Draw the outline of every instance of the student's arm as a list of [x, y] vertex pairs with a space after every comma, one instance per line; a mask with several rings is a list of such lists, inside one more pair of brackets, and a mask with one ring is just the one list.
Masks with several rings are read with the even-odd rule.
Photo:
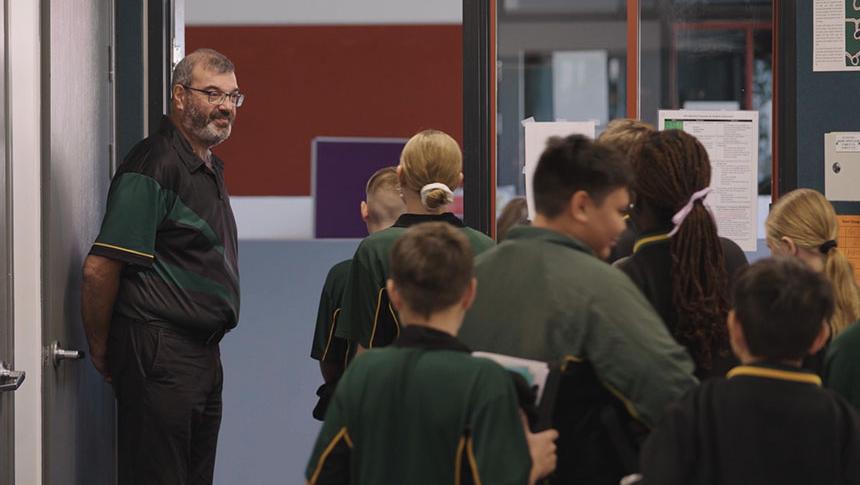
[[328, 410], [305, 473], [306, 482], [311, 485], [344, 485], [350, 483], [350, 461], [353, 444], [346, 424], [341, 392], [336, 391]]
[[482, 405], [476, 410], [471, 425], [471, 434], [463, 441], [462, 460], [467, 463], [475, 483], [509, 484], [514, 485], [531, 484], [538, 478], [552, 472], [555, 467], [555, 448], [554, 441], [558, 433], [552, 430], [527, 437], [513, 385], [505, 371], [500, 371], [501, 379], [495, 390], [488, 389], [480, 393], [488, 397], [488, 391], [495, 396], [484, 400]]
[[593, 300], [589, 306], [588, 325], [585, 348], [587, 353], [586, 357], [592, 364], [602, 383], [622, 401], [630, 414], [648, 427], [652, 427], [661, 417], [667, 406], [697, 384], [697, 380], [693, 375], [694, 366], [686, 350], [677, 343], [668, 332], [662, 321], [644, 297], [629, 280], [624, 279], [613, 290], [612, 294]]
[[695, 451], [697, 447], [695, 440], [696, 433], [694, 429], [695, 419], [694, 412], [695, 400], [691, 396], [670, 407], [665, 417], [644, 443], [640, 456], [641, 472], [643, 479], [641, 484], [674, 485], [681, 485], [693, 483], [693, 475], [696, 463]]
[[359, 344], [363, 349], [371, 348], [371, 338], [375, 324], [382, 310], [378, 307], [383, 299], [380, 291], [384, 288], [385, 280], [380, 270], [373, 265], [366, 247], [362, 243], [357, 250], [350, 268], [348, 280], [344, 293], [342, 310], [335, 332], [336, 336]]

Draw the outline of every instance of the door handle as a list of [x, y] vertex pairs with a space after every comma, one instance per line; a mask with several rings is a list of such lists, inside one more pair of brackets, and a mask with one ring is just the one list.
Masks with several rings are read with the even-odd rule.
[[57, 367], [61, 364], [63, 360], [79, 360], [84, 358], [85, 354], [83, 351], [73, 350], [64, 350], [59, 342], [55, 341], [49, 348], [49, 354], [55, 367]]
[[25, 378], [26, 374], [24, 371], [16, 371], [6, 368], [4, 363], [0, 361], [0, 392], [16, 391], [22, 384]]

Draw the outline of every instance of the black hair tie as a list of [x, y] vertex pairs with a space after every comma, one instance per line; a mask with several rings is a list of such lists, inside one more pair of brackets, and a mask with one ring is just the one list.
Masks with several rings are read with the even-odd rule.
[[823, 254], [828, 254], [832, 249], [837, 247], [838, 246], [837, 241], [833, 240], [829, 240], [825, 242], [820, 246], [819, 247], [819, 251]]

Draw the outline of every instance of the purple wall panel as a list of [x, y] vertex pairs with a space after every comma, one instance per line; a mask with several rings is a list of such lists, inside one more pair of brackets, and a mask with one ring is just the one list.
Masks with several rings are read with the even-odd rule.
[[375, 171], [386, 166], [396, 166], [399, 162], [399, 155], [407, 140], [370, 138], [316, 138], [313, 142], [314, 164], [315, 238], [364, 238], [367, 234], [366, 227], [360, 216], [359, 206], [365, 195], [366, 182]]

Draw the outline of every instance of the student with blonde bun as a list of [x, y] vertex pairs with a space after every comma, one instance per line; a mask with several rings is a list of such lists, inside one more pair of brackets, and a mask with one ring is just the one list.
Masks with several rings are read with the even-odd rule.
[[798, 189], [783, 196], [773, 207], [766, 223], [767, 240], [773, 254], [792, 255], [804, 261], [809, 267], [824, 273], [833, 286], [835, 299], [835, 310], [830, 326], [833, 337], [824, 361], [825, 384], [844, 396], [860, 410], [860, 326], [854, 324], [860, 317], [860, 291], [856, 282], [853, 268], [838, 247], [839, 224], [833, 207], [820, 192], [808, 189]]
[[461, 230], [468, 239], [475, 254], [479, 254], [494, 245], [494, 241], [482, 233], [468, 227], [448, 209], [454, 198], [454, 192], [462, 183], [462, 153], [456, 141], [446, 133], [435, 130], [425, 130], [414, 135], [404, 147], [397, 170], [401, 196], [406, 206], [406, 212], [399, 217], [392, 227], [370, 235], [361, 242], [354, 256], [344, 295], [343, 307], [336, 330], [336, 336], [357, 343], [364, 349], [386, 346], [398, 336], [401, 330], [396, 311], [391, 307], [385, 287], [389, 272], [389, 253], [394, 243], [409, 227], [425, 222], [445, 222]]

